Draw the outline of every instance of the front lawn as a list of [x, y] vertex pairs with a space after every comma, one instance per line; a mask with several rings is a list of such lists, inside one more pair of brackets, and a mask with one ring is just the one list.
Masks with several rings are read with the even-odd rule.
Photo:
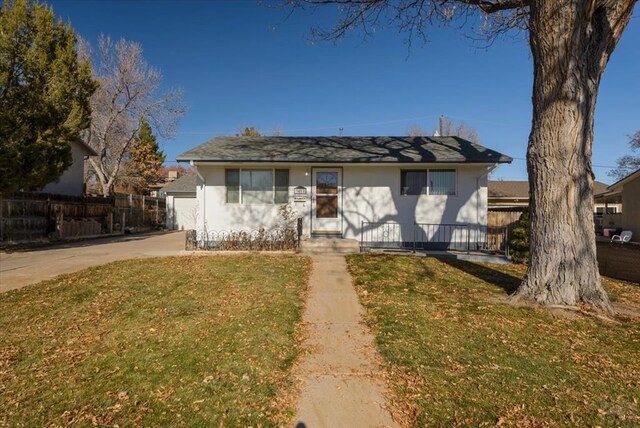
[[[577, 315], [571, 318], [554, 315], [547, 310], [511, 306], [497, 300], [516, 288], [524, 272], [524, 267], [509, 265], [487, 265], [456, 261], [441, 261], [429, 258], [364, 255], [354, 255], [347, 260], [361, 300], [367, 309], [366, 320], [372, 327], [394, 391], [391, 401], [396, 417], [406, 426], [635, 426], [640, 425], [640, 319], [621, 318], [617, 324]], [[606, 279], [604, 283], [613, 301], [640, 307], [640, 286]]]
[[289, 368], [300, 351], [296, 341], [296, 330], [300, 317], [310, 264], [308, 258], [257, 256], [217, 256], [145, 259], [118, 262], [68, 275], [19, 290], [0, 294], [0, 426], [64, 426], [72, 424], [110, 426], [275, 426], [290, 417], [290, 403], [276, 401], [290, 389]]

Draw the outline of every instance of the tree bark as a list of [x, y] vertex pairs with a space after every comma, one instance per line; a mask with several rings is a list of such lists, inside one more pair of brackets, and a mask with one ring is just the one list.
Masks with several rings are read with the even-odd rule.
[[527, 155], [527, 163], [530, 185], [531, 248], [528, 270], [522, 283], [514, 295], [515, 299], [531, 299], [543, 304], [574, 305], [581, 302], [593, 305], [607, 311], [613, 311], [608, 297], [601, 284], [596, 257], [595, 232], [593, 217], [593, 192], [592, 151], [594, 112], [600, 80], [610, 55], [629, 21], [635, 1], [603, 2], [576, 0], [539, 0], [531, 3], [530, 28], [530, 43], [534, 63], [533, 120]]

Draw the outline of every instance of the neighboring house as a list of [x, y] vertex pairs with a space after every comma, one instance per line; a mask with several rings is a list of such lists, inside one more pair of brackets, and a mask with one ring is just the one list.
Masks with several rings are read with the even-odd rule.
[[495, 208], [528, 207], [529, 203], [529, 185], [528, 181], [496, 181], [490, 180], [488, 183], [488, 204], [489, 208]]
[[[529, 204], [529, 185], [528, 181], [498, 181], [490, 180], [488, 184], [488, 204], [489, 208], [508, 208], [527, 207]], [[600, 203], [594, 199], [595, 203], [594, 208], [594, 213], [601, 216], [605, 211], [608, 213], [615, 213], [620, 211], [620, 204], [607, 205], [606, 208], [604, 203]], [[606, 191], [607, 187], [605, 183], [594, 181], [593, 188], [593, 192], [594, 196]]]
[[192, 174], [180, 177], [165, 185], [159, 192], [165, 195], [167, 212], [166, 219], [166, 227], [171, 230], [187, 230], [196, 228], [197, 216], [196, 190], [197, 182], [196, 184], [197, 176]]
[[85, 192], [85, 183], [84, 164], [86, 156], [97, 156], [97, 154], [92, 148], [82, 141], [75, 141], [70, 143], [72, 152], [73, 162], [64, 172], [60, 178], [56, 182], [52, 182], [46, 185], [40, 192], [45, 193], [78, 196], [82, 196]]
[[149, 185], [150, 196], [157, 197], [162, 191], [165, 186], [172, 182], [176, 180], [180, 177], [180, 172], [173, 170], [167, 171], [166, 177], [164, 177], [163, 181], [157, 183], [153, 183]]
[[403, 235], [402, 240], [412, 241], [413, 222], [433, 225], [464, 224], [478, 230], [487, 224], [487, 175], [497, 164], [511, 162], [511, 158], [477, 144], [455, 137], [218, 137], [184, 153], [176, 160], [191, 163], [197, 174], [198, 231], [220, 231], [272, 229], [283, 223], [279, 207], [288, 203], [303, 220], [304, 236], [330, 236], [359, 239], [363, 230], [379, 227], [365, 222], [406, 224], [412, 226]]
[[639, 169], [606, 188], [607, 189], [596, 196], [596, 201], [607, 208], [613, 206], [622, 206], [616, 213], [604, 214], [603, 219], [603, 227], [619, 228], [633, 231], [633, 241], [640, 241], [640, 169]]

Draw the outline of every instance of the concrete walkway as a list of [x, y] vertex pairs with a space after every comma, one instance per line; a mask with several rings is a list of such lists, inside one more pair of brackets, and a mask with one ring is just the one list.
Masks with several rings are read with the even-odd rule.
[[56, 246], [39, 248], [11, 253], [0, 253], [0, 292], [18, 288], [52, 278], [61, 274], [74, 272], [85, 268], [123, 259], [175, 255], [179, 255], [184, 248], [185, 237], [183, 232], [170, 232], [168, 233], [154, 233], [135, 235], [129, 235], [68, 243]]
[[376, 362], [376, 351], [372, 336], [362, 321], [363, 309], [360, 305], [343, 257], [338, 255], [319, 255], [313, 257], [313, 270], [310, 280], [310, 287], [306, 310], [303, 316], [309, 335], [305, 344], [313, 352], [297, 367], [296, 377], [304, 381], [297, 408], [296, 428], [345, 427], [397, 427], [385, 407], [385, 391], [383, 382], [376, 378], [379, 368]]

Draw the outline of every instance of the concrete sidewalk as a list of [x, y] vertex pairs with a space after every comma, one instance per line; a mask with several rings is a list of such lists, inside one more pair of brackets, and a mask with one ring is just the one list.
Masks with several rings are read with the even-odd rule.
[[385, 390], [383, 382], [376, 377], [380, 370], [376, 362], [376, 351], [372, 336], [362, 321], [362, 308], [359, 302], [343, 257], [338, 255], [319, 255], [313, 257], [313, 270], [310, 280], [310, 290], [303, 319], [308, 329], [309, 335], [305, 346], [313, 351], [297, 368], [296, 377], [304, 381], [297, 408], [296, 427], [318, 428], [323, 427], [397, 427], [385, 407]]
[[184, 249], [185, 237], [183, 232], [169, 232], [167, 233], [154, 233], [98, 239], [68, 243], [52, 247], [45, 247], [10, 253], [0, 253], [0, 292], [18, 288], [52, 278], [61, 274], [74, 272], [85, 268], [123, 259], [177, 255]]

